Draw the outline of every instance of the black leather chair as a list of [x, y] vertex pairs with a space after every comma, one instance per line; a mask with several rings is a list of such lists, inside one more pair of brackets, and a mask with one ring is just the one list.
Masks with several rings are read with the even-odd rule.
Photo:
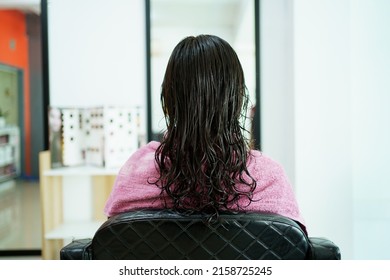
[[262, 259], [272, 260], [277, 259], [293, 259], [297, 260], [312, 259], [331, 259], [336, 260], [341, 258], [339, 248], [326, 238], [308, 238], [297, 223], [290, 219], [277, 215], [253, 213], [241, 214], [224, 213], [220, 215], [218, 221], [207, 223], [204, 216], [197, 214], [186, 215], [167, 210], [154, 211], [150, 210], [145, 210], [125, 213], [112, 217], [102, 224], [92, 239], [75, 240], [63, 248], [60, 253], [60, 258], [64, 260], [87, 259], [113, 259], [124, 260], [133, 259], [144, 260], [159, 259], [168, 260], [191, 259], [195, 260], [220, 259], [230, 260], [239, 259], [249, 259], [253, 260]]

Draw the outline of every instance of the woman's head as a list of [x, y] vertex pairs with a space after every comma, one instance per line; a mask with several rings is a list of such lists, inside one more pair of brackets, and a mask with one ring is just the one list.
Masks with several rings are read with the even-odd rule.
[[[250, 199], [256, 184], [248, 172], [246, 166], [249, 147], [247, 141], [243, 135], [243, 122], [241, 117], [245, 117], [248, 97], [247, 96], [243, 71], [236, 53], [228, 43], [219, 37], [210, 35], [201, 35], [196, 37], [188, 37], [184, 39], [174, 48], [167, 66], [162, 86], [161, 101], [167, 124], [167, 129], [160, 146], [156, 152], [156, 161], [160, 170], [159, 182], [162, 189], [173, 200], [174, 208], [195, 210], [213, 213], [228, 209], [231, 203], [236, 203], [241, 195]], [[244, 192], [237, 190], [236, 183], [246, 184], [249, 188]], [[248, 183], [243, 176], [250, 178]]]
[[[169, 133], [170, 129], [176, 128], [176, 133], [181, 133], [180, 137], [195, 136], [200, 139], [206, 137], [213, 137], [230, 129], [240, 119], [241, 115], [247, 104], [247, 99], [244, 75], [240, 62], [235, 51], [226, 41], [216, 36], [208, 35], [201, 35], [196, 37], [188, 37], [182, 40], [174, 49], [168, 63], [162, 87], [161, 99]], [[193, 131], [197, 126], [201, 131]]]

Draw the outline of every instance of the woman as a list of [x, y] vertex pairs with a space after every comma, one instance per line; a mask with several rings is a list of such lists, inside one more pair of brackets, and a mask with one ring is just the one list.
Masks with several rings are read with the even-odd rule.
[[250, 149], [250, 145], [243, 135], [244, 123], [248, 100], [243, 71], [239, 60], [235, 52], [229, 44], [221, 38], [210, 35], [184, 38], [174, 49], [169, 60], [162, 85], [161, 101], [166, 121], [167, 129], [161, 142], [151, 142], [133, 154], [119, 172], [112, 192], [105, 207], [105, 214], [109, 216], [134, 209], [147, 208], [170, 208], [178, 210], [200, 211], [214, 217], [221, 211], [243, 211], [275, 213], [288, 217], [298, 222], [305, 229], [292, 188], [281, 166], [258, 151]]

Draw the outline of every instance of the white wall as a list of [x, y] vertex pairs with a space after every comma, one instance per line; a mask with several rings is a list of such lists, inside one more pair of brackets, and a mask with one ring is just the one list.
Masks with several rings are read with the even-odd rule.
[[104, 105], [119, 106], [139, 105], [145, 107], [146, 101], [146, 69], [145, 26], [145, 9], [143, 0], [115, 0], [111, 1], [99, 0], [69, 0], [65, 1], [53, 0], [48, 3], [48, 9], [50, 80], [50, 103], [54, 106], [100, 106]]
[[276, 160], [282, 164], [293, 186], [295, 186], [295, 166], [294, 162], [295, 158], [295, 129], [294, 104], [293, 56], [292, 1], [286, 0], [262, 0], [260, 8], [260, 22], [261, 80], [261, 125], [262, 135], [261, 144], [263, 151], [270, 155]]
[[389, 162], [390, 154], [390, 85], [389, 81], [390, 73], [390, 1], [384, 0], [351, 0], [351, 78], [352, 114], [353, 118], [352, 127], [353, 171], [355, 231], [355, 257], [361, 259], [390, 259], [390, 243], [388, 239], [390, 232], [390, 166]]
[[293, 184], [302, 213], [305, 219], [310, 236], [326, 236], [340, 246], [344, 258], [352, 258], [352, 197], [350, 141], [349, 68], [349, 29], [348, 6], [345, 1], [264, 0], [261, 6], [261, 36], [262, 119], [263, 151], [279, 161], [284, 167]]
[[282, 163], [293, 182], [300, 206], [307, 223], [310, 236], [326, 236], [339, 245], [344, 259], [389, 259], [390, 246], [387, 240], [390, 229], [390, 199], [389, 180], [386, 176], [390, 171], [387, 161], [390, 155], [390, 129], [389, 123], [390, 87], [388, 80], [390, 73], [390, 44], [389, 21], [390, 2], [383, 0], [341, 0], [263, 0], [261, 5], [262, 41], [261, 63], [262, 69], [262, 104], [263, 150]]
[[293, 12], [294, 22], [294, 48], [295, 140], [295, 171], [297, 196], [308, 224], [309, 232], [315, 236], [325, 235], [338, 244], [343, 252], [343, 258], [352, 258], [353, 254], [353, 218], [351, 140], [350, 126], [351, 122], [350, 109], [350, 42], [349, 33], [350, 29], [349, 6], [349, 1], [331, 0], [296, 0], [294, 4]]

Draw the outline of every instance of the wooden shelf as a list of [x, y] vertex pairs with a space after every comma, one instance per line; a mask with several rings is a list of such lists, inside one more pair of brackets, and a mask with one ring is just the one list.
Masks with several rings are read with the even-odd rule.
[[93, 166], [65, 167], [61, 168], [51, 169], [50, 158], [50, 151], [42, 151], [40, 154], [40, 181], [42, 224], [42, 259], [59, 259], [59, 253], [65, 242], [73, 239], [92, 238], [97, 230], [107, 218], [104, 214], [103, 209], [111, 191], [118, 173], [119, 169], [111, 169]]
[[73, 222], [61, 224], [60, 226], [50, 231], [45, 234], [45, 238], [49, 240], [54, 239], [75, 239], [92, 238], [97, 230], [103, 223], [105, 221], [91, 221]]
[[119, 173], [119, 169], [112, 169], [100, 167], [90, 166], [80, 166], [78, 167], [65, 167], [45, 170], [43, 173], [44, 176], [84, 176], [82, 175], [89, 176], [115, 176]]

